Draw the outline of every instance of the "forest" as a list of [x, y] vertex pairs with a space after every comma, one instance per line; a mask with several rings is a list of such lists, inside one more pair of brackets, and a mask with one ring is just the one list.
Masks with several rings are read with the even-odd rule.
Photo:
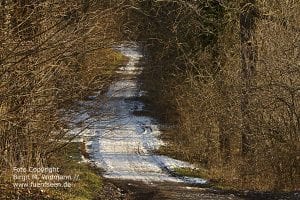
[[[278, 1], [252, 0], [113, 0], [106, 1], [88, 0], [0, 0], [0, 176], [0, 199], [16, 199], [16, 193], [30, 195], [23, 199], [34, 199], [31, 193], [41, 195], [35, 199], [75, 199], [73, 191], [72, 196], [58, 198], [53, 191], [47, 192], [47, 198], [41, 191], [17, 190], [12, 186], [11, 175], [14, 167], [46, 167], [65, 163], [64, 158], [58, 158], [64, 152], [69, 156], [70, 147], [74, 146], [70, 123], [70, 116], [79, 110], [76, 102], [86, 100], [95, 90], [104, 93], [112, 82], [118, 77], [117, 68], [128, 62], [128, 58], [116, 51], [115, 47], [128, 41], [137, 43], [142, 49], [143, 55], [141, 64], [145, 67], [139, 77], [141, 89], [147, 94], [141, 98], [148, 110], [147, 114], [157, 118], [161, 126], [161, 138], [166, 144], [155, 150], [157, 154], [165, 155], [198, 165], [197, 171], [178, 167], [177, 173], [190, 174], [210, 180], [222, 189], [285, 192], [299, 191], [300, 187], [300, 2], [295, 0]], [[97, 179], [102, 175], [96, 174], [93, 187], [100, 189], [107, 183]], [[80, 144], [70, 151], [80, 148], [82, 154], [86, 154], [84, 144]], [[96, 199], [89, 196], [84, 199]]]
[[299, 34], [300, 4], [295, 1], [276, 2], [258, 1], [212, 1], [139, 1], [134, 5], [133, 18], [142, 19], [139, 23], [134, 25], [134, 34], [139, 41], [145, 42], [150, 63], [146, 71], [151, 79], [144, 84], [153, 101], [155, 109], [159, 110], [161, 117], [166, 123], [177, 124], [176, 129], [166, 131], [173, 147], [171, 151], [168, 146], [166, 151], [194, 162], [199, 162], [209, 171], [209, 175], [219, 179], [223, 179], [233, 185], [240, 185], [247, 188], [263, 189], [296, 189], [299, 185], [299, 127], [300, 97]]

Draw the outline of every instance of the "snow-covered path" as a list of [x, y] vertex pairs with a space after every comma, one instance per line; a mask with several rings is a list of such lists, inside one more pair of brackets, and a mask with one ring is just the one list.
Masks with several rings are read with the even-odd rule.
[[[193, 167], [191, 164], [163, 156], [153, 154], [153, 150], [157, 149], [163, 143], [158, 137], [160, 133], [157, 123], [154, 119], [148, 116], [141, 116], [133, 115], [134, 111], [142, 111], [144, 106], [142, 102], [137, 98], [144, 94], [139, 88], [139, 83], [137, 77], [140, 72], [141, 74], [142, 67], [139, 67], [138, 62], [142, 56], [137, 46], [131, 45], [127, 46], [123, 45], [117, 49], [130, 59], [127, 65], [119, 69], [120, 78], [112, 83], [105, 95], [107, 99], [105, 103], [98, 103], [97, 108], [102, 117], [92, 118], [88, 113], [84, 113], [80, 118], [85, 117], [93, 123], [84, 131], [82, 135], [85, 139], [86, 143], [86, 147], [92, 161], [99, 167], [105, 170], [104, 176], [108, 178], [129, 180], [142, 181], [149, 183], [167, 181], [205, 184], [206, 180], [197, 178], [179, 177], [173, 177], [171, 172], [174, 167]], [[83, 104], [97, 104], [96, 99], [88, 102], [83, 102]]]

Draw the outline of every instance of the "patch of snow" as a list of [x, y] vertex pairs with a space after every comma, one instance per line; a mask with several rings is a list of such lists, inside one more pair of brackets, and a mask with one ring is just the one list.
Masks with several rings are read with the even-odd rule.
[[[145, 105], [136, 98], [145, 94], [140, 89], [136, 74], [141, 72], [142, 70], [138, 63], [142, 55], [136, 46], [124, 46], [116, 48], [122, 53], [130, 59], [126, 66], [119, 69], [119, 73], [122, 73], [123, 78], [112, 83], [105, 95], [108, 99], [106, 102], [96, 107], [95, 112], [102, 113], [101, 117], [95, 118], [87, 112], [85, 112], [75, 118], [75, 122], [88, 120], [87, 124], [91, 124], [84, 131], [74, 128], [73, 134], [80, 134], [84, 139], [87, 151], [90, 155], [91, 161], [97, 166], [105, 170], [104, 176], [108, 178], [138, 180], [150, 183], [166, 181], [199, 184], [205, 184], [207, 181], [203, 179], [195, 178], [172, 176], [173, 169], [179, 167], [195, 167], [189, 163], [163, 156], [153, 154], [153, 151], [159, 148], [163, 143], [159, 138], [160, 133], [159, 126], [155, 120], [148, 116], [139, 116], [132, 114], [136, 111], [143, 111]], [[100, 101], [96, 99], [88, 102], [88, 106], [95, 101]], [[83, 101], [81, 105], [86, 105]], [[99, 102], [94, 102], [97, 106]]]

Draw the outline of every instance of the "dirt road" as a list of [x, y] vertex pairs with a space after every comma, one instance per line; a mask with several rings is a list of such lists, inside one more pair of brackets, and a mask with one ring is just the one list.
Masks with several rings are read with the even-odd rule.
[[[157, 199], [161, 200], [166, 199], [194, 200], [203, 199], [244, 199], [247, 195], [249, 200], [250, 195], [218, 191], [204, 187], [207, 183], [205, 179], [174, 176], [174, 168], [179, 167], [195, 167], [191, 164], [164, 156], [153, 154], [154, 150], [160, 147], [163, 143], [159, 138], [160, 132], [157, 121], [149, 116], [135, 115], [136, 112], [143, 111], [145, 105], [138, 99], [145, 93], [140, 90], [138, 76], [143, 69], [137, 64], [142, 56], [137, 46], [132, 45], [118, 47], [119, 52], [120, 51], [130, 59], [127, 65], [119, 69], [120, 78], [111, 84], [106, 94], [99, 99], [96, 94], [87, 101], [81, 103], [84, 105], [93, 105], [93, 112], [86, 111], [81, 113], [78, 117], [79, 121], [81, 120], [90, 125], [81, 134], [86, 144], [86, 149], [90, 156], [90, 161], [100, 168], [104, 169], [104, 177], [108, 179], [118, 186], [122, 194], [120, 199], [139, 199], [143, 200], [152, 199]], [[255, 196], [255, 200], [259, 196]]]

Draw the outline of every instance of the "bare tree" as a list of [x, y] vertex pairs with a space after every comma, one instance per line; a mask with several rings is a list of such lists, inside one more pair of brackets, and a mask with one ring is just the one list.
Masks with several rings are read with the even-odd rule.
[[[0, 28], [0, 75], [1, 79], [0, 96], [0, 151], [1, 157], [0, 164], [1, 168], [16, 166], [46, 165], [49, 156], [62, 145], [60, 141], [66, 137], [68, 125], [62, 118], [74, 101], [83, 98], [89, 91], [102, 88], [108, 82], [111, 75], [106, 75], [108, 59], [99, 59], [99, 55], [106, 58], [109, 53], [108, 49], [115, 43], [118, 32], [118, 18], [122, 12], [122, 4], [112, 4], [95, 1], [61, 1], [55, 0], [51, 1], [5, 0], [1, 2]], [[88, 63], [89, 59], [94, 63]]]
[[168, 135], [170, 146], [165, 150], [190, 161], [196, 162], [203, 167], [209, 170], [213, 177], [253, 189], [288, 188], [295, 188], [296, 183], [299, 178], [295, 178], [297, 158], [295, 154], [299, 148], [299, 131], [298, 126], [299, 111], [298, 68], [299, 56], [298, 52], [299, 46], [299, 9], [300, 4], [294, 1], [272, 2], [254, 0], [228, 1], [211, 0], [207, 1], [163, 1], [132, 1], [131, 14], [126, 31], [143, 42], [151, 65], [147, 67], [143, 77], [146, 81], [143, 88], [148, 91], [150, 100], [155, 99], [152, 107], [157, 108], [157, 114], [166, 122], [178, 125], [176, 130], [170, 130]]

